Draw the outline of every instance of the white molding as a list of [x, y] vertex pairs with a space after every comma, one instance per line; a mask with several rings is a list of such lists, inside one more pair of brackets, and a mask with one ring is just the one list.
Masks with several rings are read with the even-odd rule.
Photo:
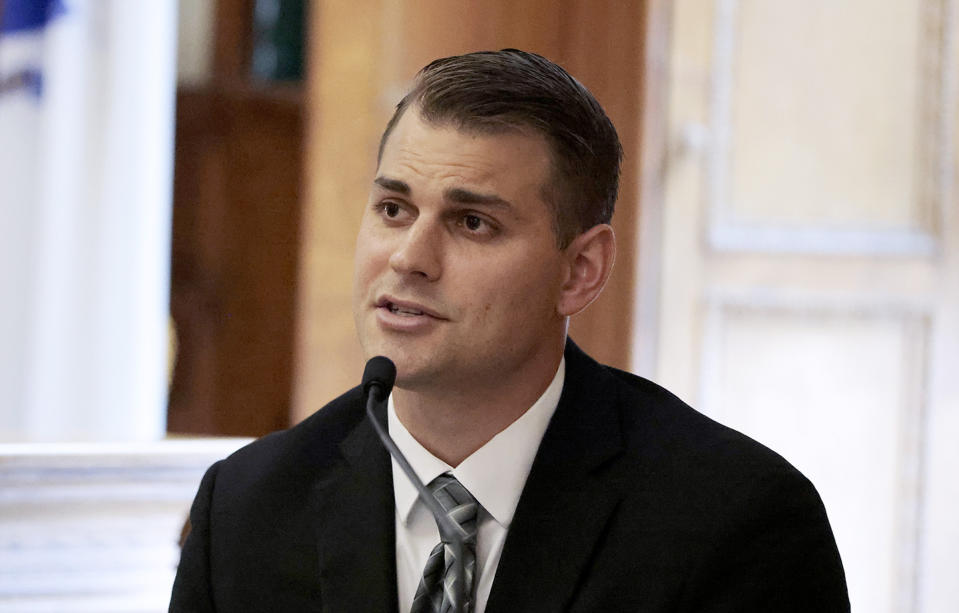
[[714, 250], [724, 252], [758, 252], [771, 254], [848, 255], [933, 257], [940, 252], [940, 241], [928, 232], [898, 230], [836, 229], [743, 224], [723, 217], [710, 225], [707, 244]]
[[633, 305], [630, 346], [630, 371], [649, 378], [655, 378], [658, 358], [663, 259], [663, 211], [665, 203], [667, 175], [669, 171], [669, 147], [668, 106], [672, 5], [667, 2], [654, 1], [647, 4], [645, 40], [644, 88], [640, 93], [642, 113], [640, 132], [639, 182], [636, 193], [639, 212], [636, 219], [635, 236], [636, 263], [633, 273], [635, 296]]
[[230, 438], [169, 440], [146, 443], [13, 444], [0, 444], [0, 610], [64, 612], [75, 611], [165, 611], [179, 554], [178, 541], [200, 479], [208, 466], [251, 440]]
[[948, 208], [954, 206], [953, 198], [955, 131], [956, 110], [959, 99], [957, 95], [957, 61], [955, 49], [956, 31], [956, 0], [939, 0], [939, 16], [941, 28], [938, 100], [939, 104], [939, 129], [936, 141], [938, 160], [937, 172], [939, 205], [935, 210], [938, 214], [934, 219], [940, 235], [944, 237], [947, 227]]
[[713, 56], [709, 78], [708, 109], [703, 167], [704, 184], [703, 188], [705, 232], [706, 244], [710, 244], [710, 229], [720, 223], [729, 207], [726, 199], [732, 154], [730, 140], [732, 129], [731, 89], [733, 84], [734, 64], [734, 45], [739, 4], [739, 0], [717, 0], [713, 36]]
[[903, 364], [910, 370], [903, 375], [904, 397], [900, 399], [896, 486], [899, 493], [895, 530], [896, 540], [894, 610], [909, 613], [917, 611], [919, 576], [917, 571], [920, 551], [920, 520], [923, 516], [924, 443], [928, 416], [927, 386], [930, 336], [934, 321], [934, 306], [924, 300], [906, 301], [892, 299], [888, 300], [849, 296], [823, 295], [795, 292], [769, 292], [758, 290], [734, 292], [712, 292], [703, 302], [704, 336], [699, 378], [701, 407], [704, 413], [720, 421], [729, 418], [718, 407], [721, 366], [727, 317], [732, 313], [773, 314], [806, 318], [810, 316], [857, 319], [881, 319], [901, 323], [905, 340]]
[[924, 219], [924, 228], [876, 229], [867, 226], [836, 229], [826, 227], [746, 222], [736, 218], [729, 200], [729, 174], [734, 153], [731, 149], [733, 77], [735, 73], [734, 56], [739, 0], [717, 0], [713, 34], [713, 59], [710, 78], [708, 127], [704, 157], [704, 238], [707, 248], [717, 252], [762, 252], [837, 255], [904, 255], [930, 257], [938, 255], [945, 207], [950, 204], [952, 114], [955, 104], [952, 24], [944, 22], [942, 16], [951, 14], [951, 0], [924, 0], [923, 19], [926, 26], [937, 18], [942, 32], [934, 40], [921, 35], [921, 42], [933, 51], [921, 54], [923, 76], [916, 142], [919, 184], [916, 196], [920, 201], [928, 200], [929, 219]]

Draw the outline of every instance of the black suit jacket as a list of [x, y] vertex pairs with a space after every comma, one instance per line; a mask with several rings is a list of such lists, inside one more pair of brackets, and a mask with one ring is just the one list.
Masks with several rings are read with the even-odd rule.
[[[594, 362], [570, 342], [566, 349], [567, 369], [562, 397], [542, 441], [506, 540], [486, 610], [490, 613], [509, 612], [847, 611], [849, 607], [842, 565], [821, 500], [811, 483], [780, 456], [750, 439], [703, 416], [652, 382]], [[281, 611], [396, 612], [394, 509], [390, 460], [366, 418], [361, 392], [355, 388], [290, 430], [266, 436], [211, 467], [203, 479], [191, 512], [192, 530], [185, 543], [173, 591], [170, 611]]]

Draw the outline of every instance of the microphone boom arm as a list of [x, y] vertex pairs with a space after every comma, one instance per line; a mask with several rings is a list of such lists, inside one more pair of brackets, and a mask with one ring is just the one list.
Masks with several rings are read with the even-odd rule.
[[364, 386], [368, 391], [366, 410], [367, 415], [382, 443], [416, 489], [420, 498], [434, 516], [444, 541], [448, 541], [453, 550], [457, 600], [453, 604], [453, 613], [466, 613], [463, 608], [466, 598], [465, 571], [463, 553], [465, 536], [462, 528], [450, 518], [433, 495], [422, 482], [384, 427], [376, 417], [374, 411], [380, 392], [385, 398], [389, 394], [379, 381], [373, 381]]

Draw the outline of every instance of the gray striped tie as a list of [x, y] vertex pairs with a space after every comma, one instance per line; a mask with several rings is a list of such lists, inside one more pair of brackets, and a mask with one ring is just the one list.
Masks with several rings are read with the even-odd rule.
[[[433, 480], [428, 486], [450, 518], [462, 527], [466, 534], [463, 550], [467, 600], [462, 610], [468, 613], [471, 609], [471, 597], [475, 563], [475, 554], [478, 504], [475, 499], [455, 478], [448, 474], [444, 474]], [[455, 572], [453, 566], [454, 557], [452, 548], [442, 541], [431, 551], [414, 598], [411, 613], [448, 613], [452, 608], [458, 593], [455, 587]]]

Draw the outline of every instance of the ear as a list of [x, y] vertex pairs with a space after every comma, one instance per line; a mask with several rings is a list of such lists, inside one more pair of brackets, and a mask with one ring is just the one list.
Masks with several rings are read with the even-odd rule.
[[615, 235], [611, 226], [607, 224], [600, 224], [591, 228], [574, 239], [565, 250], [570, 273], [562, 286], [557, 308], [558, 312], [561, 316], [572, 316], [582, 311], [598, 297], [605, 285], [611, 272], [615, 257], [616, 247]]

